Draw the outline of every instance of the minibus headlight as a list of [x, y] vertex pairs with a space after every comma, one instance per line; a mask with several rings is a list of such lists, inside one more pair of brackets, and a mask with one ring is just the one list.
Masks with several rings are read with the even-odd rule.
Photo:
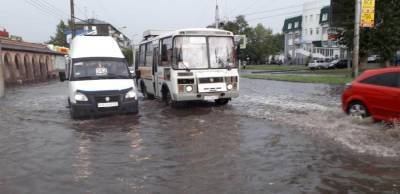
[[193, 87], [189, 85], [185, 87], [186, 92], [192, 92], [193, 91]]
[[228, 84], [227, 87], [228, 90], [232, 90], [233, 89], [233, 85], [232, 84]]
[[74, 96], [74, 99], [77, 101], [83, 102], [87, 102], [88, 100], [88, 98], [86, 97], [87, 96], [79, 92], [76, 92]]
[[131, 98], [137, 99], [136, 91], [132, 89], [131, 91], [130, 89], [130, 91], [126, 93], [125, 98], [128, 99], [133, 99]]

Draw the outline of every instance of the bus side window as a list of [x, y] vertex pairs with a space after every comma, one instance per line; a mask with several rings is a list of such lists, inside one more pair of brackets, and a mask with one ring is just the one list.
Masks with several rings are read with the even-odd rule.
[[141, 45], [140, 47], [139, 62], [139, 66], [141, 67], [145, 66], [145, 45]]
[[153, 50], [150, 42], [146, 44], [146, 53], [145, 62], [145, 66], [150, 67], [153, 65]]
[[167, 38], [162, 40], [161, 55], [161, 62], [160, 66], [169, 66], [171, 64], [172, 54], [172, 38]]

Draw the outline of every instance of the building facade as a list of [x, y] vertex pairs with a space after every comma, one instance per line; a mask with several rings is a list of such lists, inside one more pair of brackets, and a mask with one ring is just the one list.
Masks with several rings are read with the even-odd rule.
[[[336, 37], [331, 35], [334, 29], [330, 27], [330, 7], [327, 2], [316, 0], [303, 3], [302, 15], [295, 17], [286, 19], [283, 29], [285, 36], [285, 57], [287, 62], [297, 64], [306, 64], [312, 59], [322, 59], [327, 60], [342, 59], [346, 58], [346, 48], [338, 44]], [[297, 28], [296, 26], [302, 26]]]
[[46, 81], [57, 77], [57, 72], [54, 66], [56, 61], [56, 57], [64, 57], [63, 53], [54, 52], [47, 48], [47, 45], [41, 44], [32, 43], [20, 41], [12, 40], [8, 38], [0, 38], [0, 62], [4, 62], [0, 65], [3, 65], [4, 74], [6, 85], [11, 85], [29, 83], [35, 82]]
[[112, 36], [117, 42], [121, 48], [130, 48], [131, 46], [131, 42], [129, 38], [122, 33], [119, 29], [115, 27], [111, 24], [97, 19], [88, 19], [84, 21], [80, 21], [75, 23], [75, 27], [77, 32], [77, 34], [86, 34], [104, 36]]

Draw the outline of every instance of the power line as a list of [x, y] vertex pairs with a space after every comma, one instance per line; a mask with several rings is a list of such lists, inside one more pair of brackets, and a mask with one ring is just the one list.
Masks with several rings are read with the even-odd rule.
[[[54, 6], [48, 3], [47, 7], [43, 2], [42, 2], [31, 0], [25, 0], [25, 2], [26, 2], [44, 13], [50, 16], [55, 17], [58, 19], [65, 20], [63, 19], [68, 18], [68, 13], [67, 15], [64, 11], [64, 14], [58, 12], [61, 11], [61, 10]], [[88, 23], [86, 22], [88, 21], [79, 18], [77, 17], [73, 17], [76, 19], [80, 21]]]
[[262, 14], [268, 12], [274, 12], [284, 10], [298, 7], [302, 7], [303, 5], [301, 4], [299, 5], [295, 5], [284, 7], [273, 9], [272, 9], [261, 11], [247, 13], [241, 14], [246, 16], [255, 15]]
[[35, 0], [39, 3], [41, 3], [48, 7], [50, 9], [60, 12], [65, 15], [68, 15], [65, 11], [58, 8], [51, 4], [45, 0]]
[[262, 20], [276, 17], [283, 16], [291, 16], [301, 14], [302, 11], [298, 11], [296, 12], [290, 12], [284, 13], [273, 15], [271, 15], [263, 17], [255, 18], [247, 20], [249, 21]]
[[59, 14], [52, 12], [45, 8], [37, 4], [33, 1], [25, 0], [25, 2], [26, 2], [37, 9], [46, 14], [50, 16], [54, 17], [58, 19], [64, 19], [62, 15], [61, 17]]
[[242, 9], [242, 11], [246, 11], [250, 8], [252, 7], [260, 1], [258, 0], [253, 0], [255, 1], [251, 2], [249, 6], [244, 9]]
[[298, 15], [302, 13], [303, 11], [307, 11], [319, 8], [322, 8], [320, 7], [312, 7], [314, 8], [310, 8], [302, 10], [289, 12], [273, 15], [266, 16], [264, 17], [260, 17], [256, 18], [248, 19], [248, 21], [261, 20], [275, 17], [282, 16], [286, 16], [290, 17], [288, 16]]

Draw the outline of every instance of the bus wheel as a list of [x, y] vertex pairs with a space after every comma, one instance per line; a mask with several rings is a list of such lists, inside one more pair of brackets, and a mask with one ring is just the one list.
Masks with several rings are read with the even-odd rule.
[[163, 99], [166, 105], [169, 106], [174, 107], [176, 104], [175, 100], [174, 102], [171, 95], [171, 94], [167, 88], [165, 91], [164, 89], [163, 98]]
[[145, 85], [142, 81], [141, 83], [141, 90], [144, 97], [144, 99], [148, 99], [150, 100], [154, 99], [154, 96], [151, 94], [149, 94]]
[[231, 99], [223, 98], [225, 99], [219, 99], [215, 100], [215, 104], [218, 106], [223, 106], [228, 104]]

